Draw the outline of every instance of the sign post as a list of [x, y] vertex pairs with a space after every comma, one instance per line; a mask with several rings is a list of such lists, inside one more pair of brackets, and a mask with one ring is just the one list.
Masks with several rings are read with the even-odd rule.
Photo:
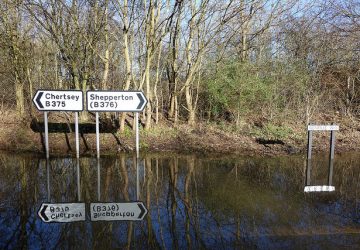
[[44, 122], [45, 138], [45, 147], [46, 155], [46, 159], [49, 159], [49, 148], [48, 133], [48, 118], [47, 113], [49, 112], [44, 112]]
[[75, 112], [75, 134], [76, 140], [75, 138], [76, 142], [76, 158], [79, 159], [79, 127], [78, 122], [79, 124], [78, 119], [78, 112]]
[[86, 97], [87, 99], [87, 110], [90, 111], [96, 112], [96, 129], [97, 157], [100, 158], [100, 150], [98, 116], [97, 112], [135, 112], [136, 132], [136, 152], [138, 157], [139, 151], [139, 143], [138, 112], [141, 112], [145, 107], [147, 103], [147, 100], [143, 92], [139, 91], [87, 91]]
[[49, 159], [49, 152], [48, 129], [48, 111], [65, 111], [76, 112], [75, 117], [75, 123], [76, 145], [76, 154], [79, 159], [79, 151], [78, 118], [78, 111], [83, 111], [83, 92], [80, 90], [37, 90], [37, 91], [33, 98], [33, 102], [39, 111], [44, 111], [44, 118], [45, 140], [45, 144], [46, 158]]
[[[148, 101], [142, 91], [87, 91], [86, 96], [87, 110], [89, 111], [96, 112], [96, 140], [97, 158], [100, 158], [99, 122], [98, 112], [134, 112], [136, 139], [135, 137], [136, 153], [136, 178], [137, 182], [136, 191], [137, 201], [139, 197], [139, 161], [139, 112], [143, 111]], [[134, 203], [111, 203], [119, 209], [127, 210], [123, 214], [130, 212], [129, 216], [125, 216], [121, 215], [113, 217], [107, 217], [107, 215], [102, 219], [104, 217], [96, 217], [95, 212], [95, 207], [98, 207], [102, 205], [105, 207], [110, 204], [103, 205], [102, 203], [95, 203], [91, 204], [91, 216], [92, 220], [141, 220], [147, 212], [145, 206], [140, 202], [136, 202]], [[134, 215], [140, 211], [138, 218]], [[142, 213], [144, 209], [146, 213]], [[100, 179], [98, 176], [99, 182], [100, 184]], [[100, 191], [98, 195], [100, 197]]]
[[[307, 158], [306, 181], [306, 185], [304, 189], [304, 192], [318, 192], [329, 191], [327, 192], [335, 191], [335, 187], [333, 185], [332, 187], [333, 167], [334, 156], [335, 140], [335, 131], [339, 131], [339, 126], [337, 125], [315, 125], [309, 124], [308, 127], [308, 137]], [[330, 131], [330, 147], [329, 162], [328, 185], [326, 186], [310, 186], [311, 180], [311, 171], [312, 165], [311, 167], [312, 149], [312, 132], [315, 131]]]
[[99, 130], [99, 114], [100, 113], [96, 112], [96, 141], [97, 155], [97, 159], [101, 158], [100, 157], [100, 145]]

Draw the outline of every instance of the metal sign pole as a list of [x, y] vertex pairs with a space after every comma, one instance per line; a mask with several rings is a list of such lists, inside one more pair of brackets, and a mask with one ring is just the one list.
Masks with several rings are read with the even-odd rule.
[[[334, 159], [335, 137], [335, 131], [339, 130], [339, 126], [332, 123], [331, 125], [313, 125], [309, 124], [308, 127], [308, 137], [307, 158], [306, 181], [304, 192], [321, 192], [325, 191], [330, 192], [335, 191], [335, 187], [333, 186], [332, 185], [333, 171]], [[310, 174], [311, 176], [311, 162], [312, 154], [311, 156], [312, 144], [312, 132], [314, 131], [330, 131], [330, 146], [329, 163], [328, 180], [328, 184], [326, 187], [325, 185], [321, 186], [310, 186], [311, 179]]]
[[307, 159], [310, 160], [311, 160], [312, 156], [312, 151], [311, 153], [312, 149], [312, 130], [309, 130], [308, 133], [308, 144], [307, 155]]
[[100, 113], [96, 112], [96, 142], [97, 154], [97, 158], [100, 159], [100, 146], [99, 131], [99, 114]]
[[306, 185], [310, 185], [311, 179], [311, 167], [312, 149], [312, 130], [308, 130], [308, 142], [307, 155], [307, 159], [306, 172], [307, 170], [306, 179]]
[[48, 131], [48, 119], [47, 112], [44, 112], [44, 121], [45, 137], [45, 147], [46, 155], [46, 159], [49, 159], [49, 146]]
[[330, 140], [330, 148], [329, 165], [329, 170], [328, 181], [328, 185], [330, 186], [332, 185], [333, 169], [334, 156], [335, 138], [335, 131], [331, 131]]
[[75, 129], [76, 145], [76, 157], [78, 160], [79, 156], [79, 133], [78, 118], [78, 112], [75, 112]]

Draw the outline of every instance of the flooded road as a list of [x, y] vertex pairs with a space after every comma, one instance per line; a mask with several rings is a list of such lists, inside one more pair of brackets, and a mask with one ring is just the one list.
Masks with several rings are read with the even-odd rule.
[[[72, 158], [53, 158], [48, 162], [34, 155], [16, 155], [8, 153], [0, 153], [0, 249], [52, 249], [59, 248], [96, 249], [250, 249], [336, 249], [360, 247], [360, 154], [350, 154], [336, 155], [332, 183], [336, 188], [335, 192], [304, 193], [306, 178], [306, 161], [304, 156], [294, 156], [266, 158], [256, 157], [231, 157], [213, 158], [210, 154], [204, 156], [168, 154], [154, 154], [142, 155], [137, 166], [135, 157], [129, 153], [111, 157], [101, 158], [100, 162], [93, 158], [82, 158], [78, 161]], [[141, 200], [149, 212], [142, 221], [91, 221], [90, 212], [90, 203], [103, 202], [128, 202]], [[62, 223], [46, 223], [41, 220], [38, 213], [42, 203], [85, 203], [85, 221]], [[314, 155], [311, 176], [312, 185], [326, 185], [328, 176], [328, 156]]]

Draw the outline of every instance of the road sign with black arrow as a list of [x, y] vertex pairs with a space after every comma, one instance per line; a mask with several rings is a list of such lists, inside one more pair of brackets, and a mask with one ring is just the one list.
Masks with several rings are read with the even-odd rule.
[[93, 221], [138, 221], [143, 220], [146, 215], [148, 211], [142, 202], [127, 202], [123, 203], [90, 203], [91, 219]]
[[143, 92], [139, 91], [87, 91], [87, 110], [97, 112], [141, 112], [147, 104], [147, 100]]
[[35, 105], [39, 111], [74, 111], [74, 112], [83, 110], [83, 92], [79, 90], [38, 90], [34, 96], [33, 101]]

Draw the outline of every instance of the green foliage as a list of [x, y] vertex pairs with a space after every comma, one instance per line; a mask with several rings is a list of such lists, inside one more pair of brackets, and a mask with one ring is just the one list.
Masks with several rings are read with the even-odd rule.
[[290, 128], [285, 126], [277, 126], [273, 124], [269, 123], [270, 124], [266, 124], [263, 128], [257, 128], [253, 129], [252, 134], [256, 136], [265, 138], [270, 139], [284, 139], [288, 138], [293, 135], [294, 135], [294, 131]]
[[261, 73], [259, 68], [252, 64], [248, 63], [242, 63], [235, 61], [228, 61], [223, 64], [219, 65], [216, 71], [205, 84], [211, 108], [212, 114], [217, 115], [221, 114], [223, 112], [228, 111], [234, 114], [240, 113], [241, 114], [245, 114], [254, 109], [259, 108], [271, 100], [273, 94], [274, 86], [272, 78]]
[[221, 64], [208, 66], [216, 69], [204, 83], [209, 110], [211, 113], [212, 117], [223, 118], [225, 113], [230, 113], [233, 117], [253, 115], [254, 114], [264, 116], [271, 117], [275, 114], [280, 114], [285, 111], [290, 111], [293, 113], [300, 113], [303, 109], [306, 95], [310, 90], [309, 85], [311, 81], [310, 75], [304, 64], [298, 62], [288, 63], [270, 61], [263, 63], [246, 63], [233, 60], [229, 60]]
[[127, 138], [129, 138], [133, 136], [133, 132], [132, 128], [128, 127], [125, 127], [124, 130], [123, 135]]
[[149, 149], [149, 144], [145, 143], [147, 142], [141, 141], [140, 140], [140, 145], [139, 145], [142, 150], [145, 150]]

